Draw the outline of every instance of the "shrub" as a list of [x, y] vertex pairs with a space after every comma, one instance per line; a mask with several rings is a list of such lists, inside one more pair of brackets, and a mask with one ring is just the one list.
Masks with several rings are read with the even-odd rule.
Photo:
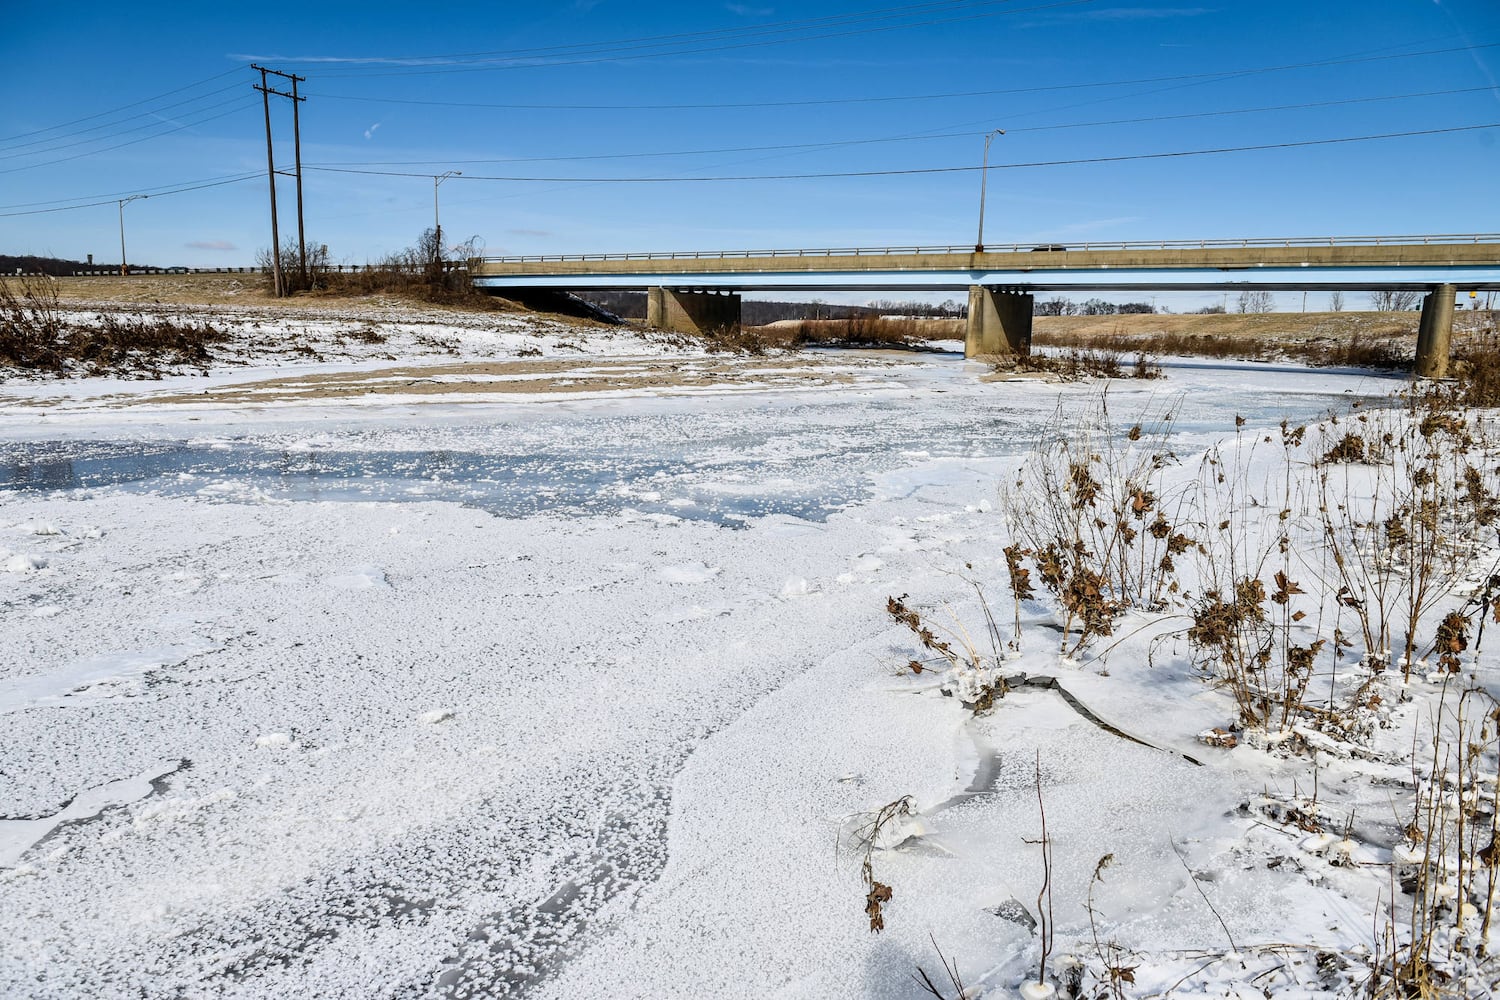
[[1105, 349], [1074, 349], [1060, 354], [1030, 354], [1001, 359], [994, 364], [997, 371], [1033, 372], [1054, 375], [1065, 381], [1078, 381], [1089, 378], [1120, 378], [1153, 379], [1162, 377], [1163, 373], [1160, 363], [1143, 352], [1137, 352], [1132, 362], [1127, 362], [1121, 352]]
[[201, 321], [190, 321], [171, 315], [146, 316], [105, 313], [91, 321], [70, 320], [60, 309], [57, 291], [50, 279], [23, 279], [14, 285], [0, 278], [0, 363], [27, 370], [61, 373], [80, 365], [91, 371], [130, 371], [158, 374], [164, 366], [201, 365], [211, 360], [210, 345], [229, 340], [228, 335]]
[[1129, 607], [1160, 608], [1167, 593], [1175, 589], [1176, 559], [1197, 544], [1182, 530], [1183, 494], [1167, 487], [1162, 472], [1176, 461], [1167, 444], [1172, 425], [1170, 413], [1159, 415], [1120, 433], [1111, 426], [1106, 397], [1102, 395], [1078, 419], [1066, 420], [1060, 408], [1045, 436], [1021, 468], [1014, 483], [1002, 489], [1001, 500], [1015, 543], [1004, 551], [1016, 600], [1029, 593], [1035, 577], [1059, 605], [1063, 629], [1062, 650], [1070, 656], [1099, 636], [1112, 635], [1114, 620]]
[[48, 278], [23, 277], [16, 282], [0, 277], [0, 364], [32, 369], [56, 369], [62, 366], [62, 358], [58, 350], [58, 342], [64, 331], [64, 324], [55, 284]]

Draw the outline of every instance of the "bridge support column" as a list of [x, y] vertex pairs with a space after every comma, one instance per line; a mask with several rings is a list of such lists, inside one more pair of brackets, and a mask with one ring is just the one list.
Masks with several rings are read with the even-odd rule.
[[965, 357], [975, 357], [985, 355], [1030, 355], [1034, 296], [1028, 293], [997, 291], [982, 285], [970, 286], [967, 324], [965, 342]]
[[1445, 284], [1436, 286], [1424, 297], [1421, 315], [1414, 372], [1418, 377], [1431, 378], [1442, 378], [1447, 376], [1450, 357], [1450, 348], [1456, 286]]
[[739, 326], [741, 321], [741, 296], [737, 293], [693, 292], [654, 286], [648, 289], [647, 325], [652, 328], [687, 334], [701, 334], [726, 330]]

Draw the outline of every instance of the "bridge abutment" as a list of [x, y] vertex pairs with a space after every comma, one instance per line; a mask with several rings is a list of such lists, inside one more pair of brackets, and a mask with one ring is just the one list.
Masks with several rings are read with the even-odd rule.
[[968, 315], [965, 340], [965, 357], [986, 355], [1029, 355], [1032, 335], [1034, 296], [1028, 293], [998, 291], [984, 285], [971, 285], [969, 291]]
[[652, 328], [687, 334], [701, 334], [725, 330], [740, 326], [741, 320], [741, 296], [736, 293], [722, 293], [678, 290], [661, 286], [652, 286], [647, 291], [647, 325]]
[[1450, 358], [1451, 335], [1456, 288], [1453, 284], [1436, 285], [1423, 299], [1414, 372], [1418, 377], [1433, 378], [1447, 377]]

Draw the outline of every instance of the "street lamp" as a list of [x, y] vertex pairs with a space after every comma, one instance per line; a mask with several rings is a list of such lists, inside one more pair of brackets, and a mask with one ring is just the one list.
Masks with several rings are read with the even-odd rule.
[[121, 248], [121, 275], [124, 276], [128, 274], [126, 259], [125, 233], [123, 219], [123, 207], [126, 203], [136, 200], [150, 197], [144, 194], [137, 194], [118, 200], [119, 217]]
[[438, 259], [442, 258], [441, 228], [439, 218], [438, 188], [442, 181], [454, 176], [461, 176], [461, 171], [451, 170], [439, 175], [434, 175], [434, 204], [435, 254]]
[[988, 155], [990, 144], [995, 136], [1005, 134], [1004, 130], [996, 128], [984, 136], [984, 155], [981, 176], [981, 197], [979, 214], [978, 233], [975, 249], [978, 253], [984, 252], [984, 241], [983, 236]]

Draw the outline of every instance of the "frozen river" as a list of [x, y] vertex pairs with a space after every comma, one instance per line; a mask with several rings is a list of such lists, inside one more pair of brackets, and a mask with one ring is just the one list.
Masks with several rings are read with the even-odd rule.
[[[935, 803], [970, 785], [975, 743], [952, 704], [883, 691], [900, 643], [883, 611], [891, 593], [962, 604], [971, 594], [956, 568], [994, 577], [1004, 528], [995, 509], [997, 482], [1056, 417], [1082, 408], [1098, 389], [980, 381], [962, 360], [937, 357], [891, 366], [878, 385], [800, 392], [454, 406], [159, 408], [123, 421], [104, 408], [0, 427], [0, 670], [0, 941], [0, 994], [11, 996], [911, 996], [908, 974], [936, 924], [956, 943], [997, 933], [938, 899], [906, 899], [901, 923], [877, 938], [865, 929], [856, 862], [834, 850], [840, 817], [909, 793]], [[1146, 407], [1174, 412], [1183, 456], [1232, 431], [1236, 414], [1258, 424], [1310, 420], [1391, 384], [1363, 375], [1255, 366], [1179, 364], [1162, 383], [1116, 383], [1108, 398], [1122, 428]], [[1142, 815], [1174, 816], [1187, 797], [1219, 795], [1187, 765], [1163, 765], [1136, 789]], [[1050, 747], [1069, 722], [1038, 708], [1014, 745]], [[1015, 758], [986, 784], [992, 807], [1030, 780]], [[1146, 750], [1117, 750], [1108, 766], [1140, 772]], [[1072, 780], [1108, 796], [1109, 772], [1077, 773]], [[1074, 750], [1108, 738], [1092, 729], [1068, 739]]]

